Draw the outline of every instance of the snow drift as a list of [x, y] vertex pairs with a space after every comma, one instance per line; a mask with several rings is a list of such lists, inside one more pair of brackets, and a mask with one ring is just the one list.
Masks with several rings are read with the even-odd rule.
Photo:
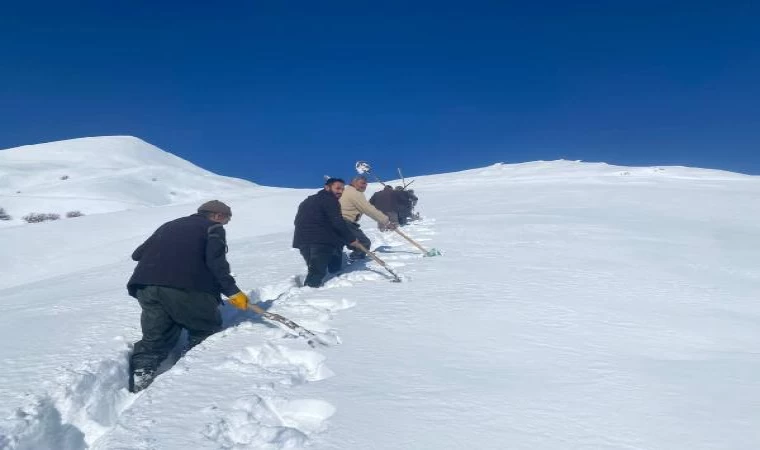
[[466, 449], [756, 449], [760, 438], [759, 327], [760, 265], [754, 243], [760, 241], [760, 179], [726, 172], [674, 167], [634, 168], [564, 161], [493, 166], [464, 172], [416, 178], [415, 186], [424, 220], [404, 229], [417, 241], [444, 250], [443, 257], [425, 258], [396, 234], [379, 232], [370, 221], [363, 224], [379, 253], [405, 280], [392, 284], [376, 263], [353, 265], [319, 289], [295, 288], [293, 278], [306, 272], [299, 255], [289, 248], [296, 206], [312, 190], [260, 189], [244, 195], [224, 197], [236, 212], [228, 231], [231, 264], [240, 284], [267, 307], [314, 330], [339, 335], [342, 344], [319, 350], [252, 315], [223, 308], [226, 328], [194, 349], [140, 395], [126, 394], [126, 355], [139, 334], [139, 307], [123, 288], [133, 266], [128, 254], [160, 223], [193, 211], [189, 203], [90, 216], [74, 220], [0, 230], [0, 309], [0, 361], [0, 449], [293, 449]]

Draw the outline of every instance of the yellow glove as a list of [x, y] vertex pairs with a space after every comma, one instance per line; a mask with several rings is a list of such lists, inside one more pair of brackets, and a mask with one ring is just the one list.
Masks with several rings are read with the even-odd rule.
[[248, 309], [249, 299], [247, 295], [241, 291], [228, 298], [228, 303], [235, 307], [239, 309], [244, 310]]

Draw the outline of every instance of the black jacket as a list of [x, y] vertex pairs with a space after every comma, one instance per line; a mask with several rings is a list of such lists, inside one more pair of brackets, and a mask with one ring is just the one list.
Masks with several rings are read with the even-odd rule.
[[[405, 190], [397, 190], [393, 192], [395, 194], [396, 200], [398, 207], [397, 207], [400, 215], [410, 214], [413, 208], [412, 199], [412, 194]], [[414, 198], [416, 199], [416, 195]]]
[[340, 204], [337, 198], [330, 192], [322, 190], [317, 193], [306, 198], [300, 205], [294, 222], [295, 228], [293, 242], [293, 248], [300, 248], [308, 245], [317, 244], [333, 245], [337, 247], [353, 242], [355, 238], [347, 226], [341, 214]]
[[378, 209], [383, 212], [398, 212], [399, 206], [399, 199], [394, 190], [386, 188], [372, 195], [369, 202]]
[[147, 240], [134, 251], [131, 258], [138, 263], [127, 286], [129, 294], [134, 297], [138, 288], [142, 286], [163, 286], [188, 290], [205, 292], [217, 295], [221, 293], [230, 296], [240, 292], [230, 272], [230, 268], [225, 256], [227, 251], [226, 234], [223, 226], [199, 214], [194, 214], [164, 224]]

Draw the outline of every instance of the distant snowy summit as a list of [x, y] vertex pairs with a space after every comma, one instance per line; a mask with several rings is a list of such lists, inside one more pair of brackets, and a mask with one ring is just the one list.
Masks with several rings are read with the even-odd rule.
[[[244, 195], [252, 190], [266, 189], [248, 181], [217, 175], [133, 136], [106, 136], [67, 140], [0, 150], [0, 226], [18, 224], [31, 214], [39, 214], [42, 219], [56, 215], [60, 217], [95, 214], [175, 204], [198, 203], [215, 198], [222, 199]], [[508, 164], [500, 163], [486, 167], [451, 173], [414, 177], [413, 189], [437, 190], [451, 184], [462, 185], [484, 182], [492, 184], [532, 183], [563, 183], [612, 181], [646, 183], [662, 180], [757, 180], [758, 177], [717, 170], [670, 166], [652, 167], [628, 167], [578, 161], [558, 160]]]
[[217, 175], [135, 137], [127, 136], [104, 136], [83, 138], [24, 146], [0, 151], [0, 206], [13, 220], [0, 223], [19, 223], [23, 217], [32, 213], [65, 215], [77, 210], [85, 215], [181, 203], [198, 202], [240, 193], [245, 190], [256, 189], [257, 185], [248, 181]]
[[[583, 183], [616, 182], [654, 183], [660, 181], [690, 180], [713, 181], [757, 181], [760, 177], [721, 170], [675, 166], [630, 167], [613, 165], [601, 162], [588, 162], [568, 160], [554, 160], [552, 161], [537, 161], [518, 163], [497, 163], [487, 167], [466, 170], [458, 172], [412, 177], [416, 182], [411, 189], [438, 189], [450, 184], [467, 185], [485, 183], [502, 184], [525, 183]], [[396, 180], [390, 183], [397, 184]]]
[[497, 164], [481, 170], [485, 170], [492, 175], [534, 178], [561, 177], [617, 177], [617, 176], [674, 178], [693, 179], [718, 179], [722, 180], [735, 179], [751, 179], [756, 177], [722, 170], [679, 166], [651, 166], [641, 167], [621, 166], [600, 162], [586, 162], [578, 160], [556, 160], [552, 161], [537, 161], [514, 164]]

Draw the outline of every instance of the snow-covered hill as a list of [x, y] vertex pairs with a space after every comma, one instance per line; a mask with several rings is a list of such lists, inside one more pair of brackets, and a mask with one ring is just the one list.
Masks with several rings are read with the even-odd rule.
[[64, 216], [67, 211], [80, 211], [85, 214], [92, 214], [197, 201], [220, 195], [227, 195], [255, 188], [255, 184], [243, 180], [215, 175], [137, 138], [125, 136], [108, 136], [77, 139], [26, 146], [0, 151], [0, 207], [15, 219], [13, 223], [20, 223], [22, 217], [30, 213], [55, 213]]
[[445, 255], [426, 259], [396, 234], [378, 232], [370, 222], [363, 223], [382, 256], [405, 280], [392, 284], [376, 263], [353, 266], [319, 290], [295, 288], [292, 279], [306, 271], [298, 254], [289, 248], [295, 209], [309, 190], [263, 189], [244, 195], [218, 196], [231, 204], [236, 216], [228, 227], [231, 263], [241, 285], [276, 311], [314, 330], [339, 336], [341, 345], [317, 349], [254, 316], [223, 308], [227, 328], [197, 347], [139, 396], [126, 393], [126, 354], [139, 335], [139, 305], [123, 289], [133, 267], [128, 254], [162, 222], [192, 212], [191, 204], [88, 216], [76, 220], [0, 229], [0, 361], [0, 449], [285, 449], [757, 449], [760, 442], [760, 360], [758, 354], [760, 307], [760, 264], [755, 243], [760, 241], [760, 178], [691, 168], [631, 168], [563, 161], [494, 166], [458, 173], [419, 177], [414, 185], [425, 220], [404, 229], [427, 246], [441, 248]]

